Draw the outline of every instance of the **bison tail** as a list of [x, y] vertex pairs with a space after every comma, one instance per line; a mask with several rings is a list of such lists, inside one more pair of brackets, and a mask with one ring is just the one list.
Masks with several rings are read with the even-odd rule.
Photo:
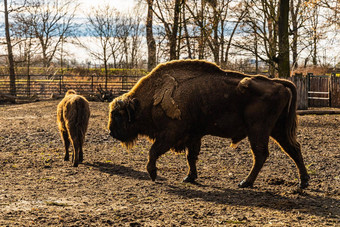
[[285, 132], [290, 144], [291, 144], [295, 147], [299, 147], [299, 144], [296, 137], [297, 135], [297, 120], [298, 122], [297, 115], [297, 90], [295, 84], [287, 80], [281, 80], [277, 79], [277, 81], [286, 87], [290, 92], [290, 99], [285, 110], [286, 110], [284, 114], [285, 114]]

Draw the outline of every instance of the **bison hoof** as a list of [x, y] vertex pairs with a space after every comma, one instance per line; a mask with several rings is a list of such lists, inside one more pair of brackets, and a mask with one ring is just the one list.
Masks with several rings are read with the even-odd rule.
[[307, 182], [301, 182], [299, 185], [300, 190], [301, 189], [304, 189], [308, 187], [309, 183]]
[[73, 166], [74, 167], [78, 167], [78, 163], [74, 163]]
[[195, 181], [197, 178], [197, 176], [189, 175], [187, 176], [183, 179], [184, 184], [185, 183], [195, 183]]
[[304, 189], [308, 187], [309, 185], [308, 180], [311, 178], [308, 176], [303, 179], [301, 179], [301, 181], [299, 185], [300, 189]]
[[64, 157], [64, 161], [69, 161], [69, 157]]
[[253, 183], [248, 182], [244, 180], [242, 181], [238, 184], [239, 189], [240, 188], [244, 188], [253, 187]]
[[154, 170], [148, 170], [149, 175], [152, 181], [156, 181], [155, 180], [157, 176], [157, 169], [152, 169]]

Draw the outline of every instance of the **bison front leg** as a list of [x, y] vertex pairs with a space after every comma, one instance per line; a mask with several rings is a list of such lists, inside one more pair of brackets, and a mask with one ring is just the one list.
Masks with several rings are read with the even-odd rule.
[[197, 178], [197, 171], [196, 164], [200, 150], [201, 142], [201, 140], [198, 140], [198, 141], [188, 146], [188, 149], [186, 154], [188, 167], [189, 167], [187, 176], [183, 179], [183, 182], [194, 183]]
[[254, 182], [256, 179], [266, 160], [269, 155], [268, 147], [269, 137], [263, 137], [259, 138], [257, 133], [255, 136], [249, 136], [249, 140], [251, 145], [253, 156], [253, 165], [251, 170], [249, 174], [246, 179], [239, 183], [238, 187], [243, 188], [248, 187], [252, 187]]
[[152, 146], [149, 152], [149, 156], [147, 166], [147, 170], [152, 181], [156, 181], [155, 180], [157, 176], [157, 171], [156, 162], [159, 157], [163, 154], [167, 152], [170, 148], [169, 147], [164, 145], [158, 141], [156, 140], [154, 144]]

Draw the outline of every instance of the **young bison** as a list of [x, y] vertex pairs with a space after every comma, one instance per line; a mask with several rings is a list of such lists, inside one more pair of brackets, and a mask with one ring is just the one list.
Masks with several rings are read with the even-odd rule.
[[83, 96], [77, 95], [74, 90], [68, 90], [65, 96], [62, 101], [58, 104], [57, 111], [57, 119], [58, 125], [65, 148], [65, 155], [64, 160], [69, 161], [69, 151], [70, 142], [72, 143], [74, 150], [73, 148], [72, 162], [74, 167], [77, 167], [79, 162], [81, 163], [83, 160], [83, 152], [82, 147], [85, 139], [85, 135], [88, 125], [90, 115], [90, 111], [88, 102]]

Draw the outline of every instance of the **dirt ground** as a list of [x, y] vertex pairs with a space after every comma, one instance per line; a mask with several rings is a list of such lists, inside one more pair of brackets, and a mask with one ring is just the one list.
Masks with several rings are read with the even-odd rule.
[[248, 173], [251, 167], [252, 159], [248, 141], [244, 140], [236, 150], [229, 147], [231, 140], [208, 136], [204, 137], [198, 164], [199, 178], [196, 184], [186, 184], [181, 182], [187, 171], [185, 155], [168, 152], [158, 160], [159, 176], [155, 183], [150, 180], [145, 169], [150, 142], [141, 139], [133, 149], [127, 150], [121, 146], [119, 142], [111, 138], [106, 129], [108, 113], [108, 103], [90, 102], [91, 116], [84, 151], [84, 163], [75, 168], [68, 162], [63, 161], [64, 152], [56, 122], [56, 108], [59, 101], [43, 101], [29, 104], [0, 106], [0, 226], [175, 226], [336, 226], [340, 224], [340, 115], [305, 115], [300, 117], [298, 139], [302, 146], [303, 155], [311, 178], [310, 185], [305, 191], [297, 190], [297, 171], [293, 163], [274, 143], [270, 144], [270, 155], [253, 188], [241, 189], [236, 186]]

